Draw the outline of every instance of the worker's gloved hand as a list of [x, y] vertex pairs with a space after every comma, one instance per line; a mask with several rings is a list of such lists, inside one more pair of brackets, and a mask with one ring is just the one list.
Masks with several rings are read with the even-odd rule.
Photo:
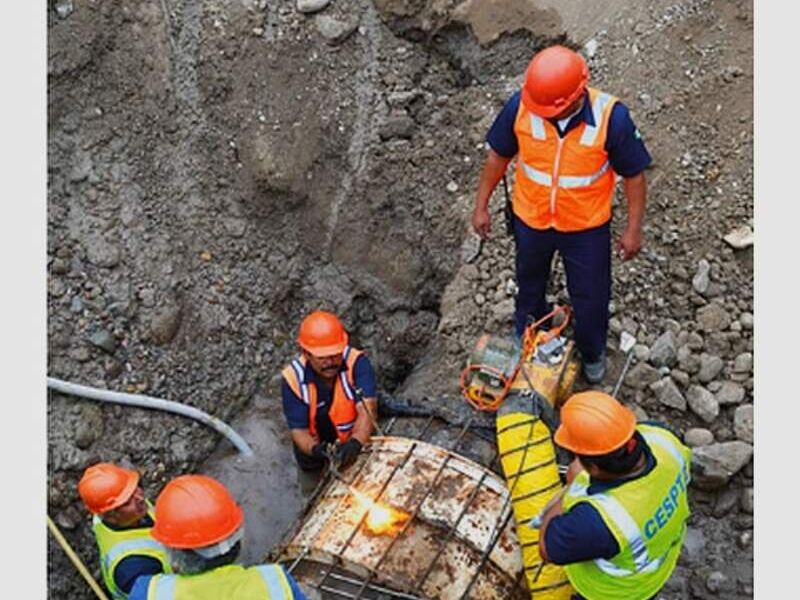
[[336, 451], [336, 460], [341, 467], [347, 467], [355, 460], [361, 450], [362, 446], [361, 442], [353, 436], [349, 440], [339, 445]]
[[333, 446], [328, 442], [321, 442], [312, 447], [311, 454], [312, 457], [320, 459], [328, 459], [333, 452]]

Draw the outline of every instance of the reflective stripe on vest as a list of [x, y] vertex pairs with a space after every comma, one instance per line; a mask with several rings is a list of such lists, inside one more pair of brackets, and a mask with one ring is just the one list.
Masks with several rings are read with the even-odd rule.
[[310, 405], [310, 397], [307, 383], [305, 382], [304, 367], [297, 358], [291, 361], [291, 366], [295, 372], [300, 389], [301, 394], [300, 395], [303, 401], [306, 405]]
[[[152, 600], [173, 600], [175, 596], [175, 587], [178, 579], [174, 576], [168, 576], [166, 577], [159, 577], [155, 578], [155, 588]], [[151, 600], [149, 596], [148, 594], [148, 600]]]
[[[586, 176], [560, 176], [558, 180], [558, 187], [565, 189], [583, 187], [591, 185], [603, 176], [611, 164], [607, 160], [598, 170], [591, 174]], [[550, 187], [552, 184], [552, 178], [550, 174], [536, 169], [522, 162], [522, 169], [526, 176], [533, 181], [541, 185]]]
[[164, 547], [157, 541], [150, 539], [139, 539], [137, 540], [130, 540], [121, 542], [113, 546], [104, 557], [106, 568], [110, 570], [114, 561], [126, 554], [140, 554], [136, 551], [148, 550], [159, 551], [164, 551]]
[[543, 119], [537, 115], [531, 113], [530, 116], [531, 133], [534, 138], [542, 140], [546, 139], [546, 133]]
[[274, 565], [260, 565], [256, 567], [260, 573], [267, 587], [270, 599], [278, 599], [286, 597], [290, 598], [292, 596], [287, 594], [288, 583], [281, 567]]
[[590, 146], [595, 143], [598, 133], [598, 127], [601, 122], [603, 113], [607, 105], [614, 97], [604, 92], [600, 92], [597, 96], [592, 104], [592, 112], [595, 125], [591, 126], [587, 124], [581, 137], [580, 143], [586, 146]]

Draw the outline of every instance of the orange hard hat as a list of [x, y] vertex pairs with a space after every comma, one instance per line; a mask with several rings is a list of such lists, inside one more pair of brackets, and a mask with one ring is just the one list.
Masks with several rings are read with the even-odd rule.
[[611, 396], [600, 391], [586, 391], [572, 395], [562, 407], [560, 411], [561, 422], [554, 436], [555, 442], [560, 446], [580, 455], [597, 456], [608, 454], [621, 447], [635, 434], [636, 418], [634, 413]]
[[563, 46], [551, 46], [535, 54], [527, 68], [521, 98], [526, 109], [544, 118], [552, 118], [565, 110], [583, 93], [589, 78], [589, 72], [585, 60], [578, 53]]
[[88, 510], [93, 514], [101, 514], [122, 506], [130, 499], [137, 487], [140, 477], [136, 471], [123, 468], [110, 463], [98, 463], [86, 469], [78, 484], [78, 492]]
[[320, 310], [316, 310], [309, 314], [302, 322], [299, 329], [298, 340], [299, 345], [314, 356], [330, 356], [343, 352], [348, 340], [347, 334], [340, 320], [332, 313]]
[[235, 501], [226, 487], [213, 478], [202, 475], [184, 475], [176, 478], [168, 483], [157, 498], [155, 506], [155, 524], [151, 531], [153, 538], [167, 546], [180, 549], [191, 549], [209, 546], [227, 538], [236, 532], [243, 525], [244, 517], [242, 509]]

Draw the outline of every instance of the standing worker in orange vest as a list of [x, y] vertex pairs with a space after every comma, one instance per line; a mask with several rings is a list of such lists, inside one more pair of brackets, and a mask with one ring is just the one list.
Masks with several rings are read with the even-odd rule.
[[301, 354], [282, 370], [282, 397], [284, 413], [291, 432], [295, 456], [302, 470], [311, 471], [322, 468], [330, 452], [335, 452], [335, 459], [344, 467], [354, 461], [363, 446], [368, 442], [373, 431], [372, 417], [377, 414], [375, 375], [371, 364], [364, 352], [348, 346], [348, 336], [342, 324], [333, 313], [318, 310], [309, 314], [301, 323], [298, 338]]
[[519, 337], [530, 319], [540, 319], [552, 310], [545, 297], [554, 252], [558, 251], [564, 262], [569, 294], [574, 310], [576, 343], [582, 355], [584, 377], [591, 383], [599, 383], [605, 377], [605, 354], [611, 284], [611, 208], [617, 174], [622, 177], [627, 204], [627, 224], [617, 244], [621, 260], [633, 259], [641, 250], [646, 198], [645, 169], [652, 161], [626, 106], [613, 96], [588, 86], [589, 70], [582, 56], [562, 46], [551, 46], [535, 54], [526, 71], [523, 87], [508, 100], [487, 135], [489, 150], [480, 178], [472, 220], [473, 229], [485, 240], [491, 229], [488, 201], [512, 158], [516, 156], [516, 173], [513, 194], [513, 227], [516, 246], [516, 275], [518, 287], [515, 316], [515, 333]]

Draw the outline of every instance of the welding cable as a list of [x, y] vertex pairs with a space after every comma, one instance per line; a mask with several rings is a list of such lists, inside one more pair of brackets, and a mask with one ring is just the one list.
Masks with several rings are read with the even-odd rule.
[[49, 515], [47, 515], [47, 525], [49, 530], [70, 560], [75, 567], [92, 589], [100, 600], [109, 600], [108, 596], [104, 593], [102, 589], [90, 573], [80, 558], [70, 545]]
[[165, 411], [185, 416], [200, 422], [212, 428], [224, 436], [235, 446], [242, 456], [248, 457], [253, 455], [253, 451], [244, 439], [226, 423], [216, 417], [194, 407], [171, 401], [148, 396], [118, 392], [85, 386], [49, 377], [47, 381], [48, 388], [64, 394], [72, 395], [94, 400]]

